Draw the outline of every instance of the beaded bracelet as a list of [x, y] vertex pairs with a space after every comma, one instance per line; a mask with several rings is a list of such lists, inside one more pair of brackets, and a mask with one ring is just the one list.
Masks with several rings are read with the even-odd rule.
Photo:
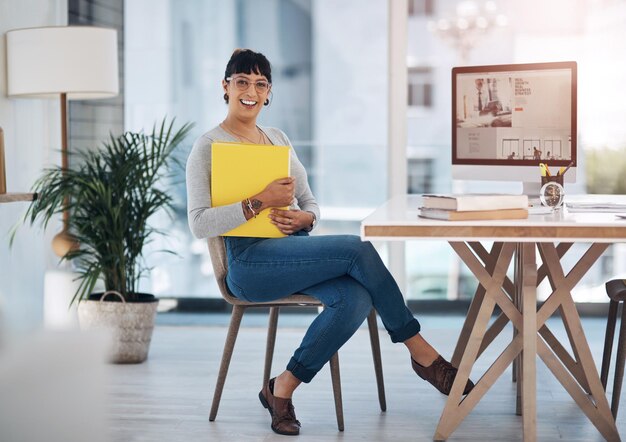
[[246, 198], [245, 203], [247, 207], [253, 215], [254, 218], [256, 218], [258, 214], [254, 210], [250, 200], [248, 199], [250, 198]]

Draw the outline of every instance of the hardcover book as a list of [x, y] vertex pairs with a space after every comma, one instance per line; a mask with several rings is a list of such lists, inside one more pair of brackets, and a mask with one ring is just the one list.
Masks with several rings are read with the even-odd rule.
[[510, 209], [488, 210], [466, 211], [461, 211], [441, 209], [436, 209], [421, 207], [419, 210], [419, 216], [425, 218], [454, 221], [473, 220], [494, 220], [517, 219], [523, 219], [528, 218], [528, 209]]
[[423, 196], [423, 207], [437, 209], [441, 209], [461, 211], [475, 211], [488, 210], [511, 209], [528, 209], [528, 199], [527, 195], [504, 194], [427, 194]]

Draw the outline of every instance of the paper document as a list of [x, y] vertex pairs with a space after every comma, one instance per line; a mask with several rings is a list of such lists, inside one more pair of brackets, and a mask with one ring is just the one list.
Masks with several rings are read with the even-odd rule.
[[594, 213], [617, 213], [626, 212], [626, 204], [613, 203], [607, 202], [566, 202], [566, 206], [569, 212], [575, 213], [578, 212], [585, 213], [583, 212]]

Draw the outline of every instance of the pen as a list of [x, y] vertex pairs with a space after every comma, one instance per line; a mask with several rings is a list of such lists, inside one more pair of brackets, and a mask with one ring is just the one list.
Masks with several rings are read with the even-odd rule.
[[569, 170], [570, 166], [571, 168], [574, 164], [573, 160], [563, 171], [563, 167], [559, 172], [559, 175], [563, 175]]
[[540, 163], [539, 166], [541, 167], [542, 171], [542, 176], [551, 176], [550, 170], [549, 169], [546, 163]]

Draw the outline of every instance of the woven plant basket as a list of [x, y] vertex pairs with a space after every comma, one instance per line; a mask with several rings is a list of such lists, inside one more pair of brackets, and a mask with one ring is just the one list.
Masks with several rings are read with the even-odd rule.
[[[112, 334], [112, 342], [109, 355], [109, 361], [115, 363], [141, 363], [147, 359], [157, 311], [158, 300], [153, 297], [151, 302], [136, 302], [128, 303], [118, 291], [107, 291], [97, 300], [81, 300], [78, 306], [78, 316], [81, 329], [104, 329]], [[103, 302], [104, 298], [112, 293], [118, 296], [122, 302]]]

